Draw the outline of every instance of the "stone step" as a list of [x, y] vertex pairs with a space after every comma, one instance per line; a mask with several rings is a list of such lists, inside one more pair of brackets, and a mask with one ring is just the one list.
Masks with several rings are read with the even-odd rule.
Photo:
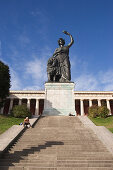
[[91, 161], [57, 161], [57, 167], [113, 167], [113, 161], [104, 161], [100, 160], [98, 161], [92, 160], [94, 161], [89, 160]]
[[[68, 127], [64, 129], [56, 127], [57, 128], [53, 128], [52, 131], [50, 126], [50, 128], [47, 127], [41, 128], [40, 133], [36, 133], [38, 132], [33, 128], [28, 130], [30, 131], [26, 131], [26, 133], [22, 135], [24, 136], [28, 136], [31, 134], [29, 133], [33, 133], [31, 135], [35, 137], [34, 133], [35, 134], [37, 135], [35, 136], [41, 136], [41, 134], [47, 132], [51, 132], [51, 134], [50, 135], [59, 133], [59, 135], [66, 134], [64, 135], [76, 134], [74, 135], [79, 135], [84, 134], [84, 136], [87, 135], [89, 136], [90, 135], [93, 137], [97, 135], [93, 133], [92, 134], [92, 130], [89, 130], [85, 128], [85, 130], [83, 127], [79, 128], [78, 127], [74, 128], [72, 126], [73, 129], [72, 130]], [[38, 126], [37, 128], [39, 128]], [[47, 135], [46, 133], [45, 135]]]
[[[66, 168], [67, 167], [63, 168], [45, 168], [47, 167], [42, 168], [38, 167], [40, 168], [36, 167], [24, 167], [24, 170], [113, 170], [113, 168], [107, 167], [108, 168], [104, 167], [106, 168], [102, 167], [103, 168], [99, 167], [96, 167], [92, 168], [94, 167], [87, 168], [83, 167], [85, 168], [79, 168], [81, 167], [77, 168], [68, 168], [70, 167]], [[19, 166], [18, 167], [16, 166], [17, 167], [10, 166], [12, 167], [4, 166], [6, 167], [1, 167], [1, 170], [23, 170], [23, 167]]]
[[[65, 167], [58, 167], [57, 170], [113, 170], [113, 168], [109, 167], [78, 167], [74, 168], [76, 167], [72, 168], [74, 167], [69, 168], [71, 167], [66, 168], [68, 167], [63, 168]], [[30, 170], [31, 170], [31, 169], [30, 168]]]
[[[76, 152], [74, 155], [73, 153], [67, 154], [63, 153], [57, 154], [57, 157], [82, 157], [80, 156], [85, 157], [95, 157], [93, 156], [97, 157], [101, 157], [102, 156], [103, 158], [104, 155], [108, 156], [112, 158], [111, 154], [108, 153], [110, 152], [84, 152], [80, 151], [82, 152]], [[13, 154], [5, 153], [4, 156], [4, 158], [12, 158], [26, 156], [32, 157], [36, 157], [40, 155], [40, 156], [44, 156], [45, 155], [49, 156], [52, 155], [53, 156], [52, 152], [50, 155], [49, 155], [46, 153], [43, 154], [39, 152], [40, 153], [32, 153], [30, 154], [29, 152], [23, 153], [25, 152], [16, 152]], [[56, 156], [56, 153], [55, 154]]]
[[[91, 146], [92, 145], [98, 144], [98, 142], [99, 141], [93, 140], [87, 140], [87, 142], [85, 140], [83, 143], [83, 140], [81, 141], [77, 139], [76, 140], [75, 144], [73, 140], [73, 139], [68, 140], [62, 139], [56, 138], [58, 139], [53, 138], [55, 139], [51, 139], [51, 138], [46, 140], [43, 138], [45, 140], [40, 139], [34, 140], [28, 140], [20, 142], [18, 140], [19, 144], [17, 145], [23, 145], [21, 144], [26, 145], [27, 145], [28, 142], [30, 146], [31, 145], [37, 145], [37, 146], [41, 144], [46, 145], [46, 142], [47, 144], [50, 140], [51, 142], [54, 141], [62, 143], [60, 144], [51, 144], [51, 146], [54, 145], [75, 145], [80, 142], [81, 145], [86, 145], [87, 144], [87, 146], [89, 142]], [[100, 144], [99, 144], [100, 146], [104, 146]], [[43, 143], [40, 142], [41, 140], [42, 142]]]
[[0, 163], [0, 166], [20, 166], [24, 167], [28, 166], [41, 167], [55, 167], [55, 165], [54, 160], [53, 162], [49, 162], [43, 163], [45, 162], [41, 163], [37, 163], [39, 162], [33, 163], [35, 162], [31, 163], [33, 162], [25, 162], [21, 163], [20, 161], [20, 163], [16, 162], [18, 163], [14, 162], [13, 163], [11, 162], [4, 162]]
[[[100, 141], [99, 140], [95, 138], [96, 139], [91, 139], [90, 137], [86, 139], [78, 137], [73, 136], [75, 137], [72, 136], [72, 137], [69, 136], [65, 138], [64, 136], [64, 139], [62, 135], [62, 137], [57, 137], [57, 134], [55, 138], [54, 136], [52, 137], [48, 136], [47, 138], [42, 136], [42, 137], [34, 139], [33, 137], [33, 139], [29, 138], [25, 139], [21, 139], [20, 141], [17, 141], [23, 143], [30, 141], [28, 142], [33, 143], [31, 142], [35, 143], [39, 142], [40, 144], [40, 140], [44, 142], [49, 141], [58, 141], [67, 142], [74, 143], [75, 142], [76, 143], [80, 141], [82, 143], [87, 143], [85, 142], [90, 143], [91, 142], [92, 143]], [[46, 139], [50, 138], [49, 139], [49, 140]]]
[[[86, 140], [82, 141], [81, 138], [77, 138], [76, 140], [74, 139], [71, 140], [69, 137], [67, 140], [63, 139], [62, 142], [66, 143], [69, 142], [67, 143], [79, 144], [80, 141], [80, 144], [84, 144], [82, 143], [86, 144], [90, 144], [90, 145], [95, 143], [95, 142], [99, 144], [102, 144], [103, 145], [99, 140], [95, 138], [96, 139], [91, 140], [93, 139], [89, 139], [88, 141], [88, 138], [86, 142]], [[44, 143], [50, 141], [54, 141], [58, 142], [60, 140], [56, 139], [58, 137], [54, 137], [54, 138], [55, 139], [51, 140], [46, 141], [48, 140], [44, 140], [43, 136], [41, 141], [40, 142], [40, 138], [36, 138], [35, 140], [33, 139], [34, 140], [31, 139], [27, 140], [29, 139], [25, 139], [21, 138], [21, 140], [17, 140], [19, 141], [14, 144], [14, 145], [18, 144], [19, 146], [19, 143], [24, 143], [24, 144], [29, 141], [29, 143], [27, 144], [34, 145], [32, 144], [43, 142]]]
[[2, 164], [7, 165], [5, 163], [11, 164], [12, 162], [15, 163], [33, 163], [40, 164], [38, 163], [45, 164], [45, 163], [48, 164], [48, 163], [53, 164], [53, 163], [56, 164], [65, 164], [63, 165], [67, 164], [71, 164], [80, 163], [78, 164], [87, 163], [113, 163], [113, 160], [95, 160], [97, 159], [93, 160], [54, 160], [56, 159], [52, 160], [46, 160], [48, 159], [44, 160], [32, 159], [28, 159], [20, 160], [22, 159], [19, 160], [15, 158], [16, 159], [5, 159], [7, 160], [1, 159], [0, 162], [1, 160], [1, 164], [0, 165], [4, 165]]
[[93, 163], [83, 163], [79, 164], [75, 163], [77, 164], [64, 164], [66, 165], [62, 164], [57, 164], [57, 167], [73, 167], [71, 168], [76, 167], [104, 167], [105, 168], [106, 166], [106, 170], [109, 166], [110, 167], [112, 168], [113, 167], [113, 163], [110, 164], [109, 162], [109, 164], [105, 163], [95, 163], [97, 164]]
[[86, 151], [90, 151], [91, 152], [92, 151], [97, 152], [101, 151], [99, 152], [103, 151], [107, 151], [107, 149], [105, 148], [100, 148], [102, 147], [98, 148], [94, 147], [90, 148], [85, 147], [87, 148], [81, 147], [71, 149], [73, 148], [65, 148], [67, 149], [63, 148], [59, 149], [60, 148], [55, 147], [57, 148], [51, 148], [53, 147], [49, 148], [43, 147], [44, 148], [37, 147], [39, 148], [28, 148], [22, 149], [24, 148], [18, 148], [10, 150], [9, 153], [19, 152], [23, 151], [24, 152], [31, 152], [29, 153], [33, 152], [34, 152], [34, 153], [38, 151], [39, 152], [47, 152], [54, 151], [52, 152], [56, 151], [57, 153], [66, 152], [71, 152], [76, 153], [74, 152], [84, 151], [82, 152]]
[[[53, 133], [51, 132], [53, 131], [44, 130], [41, 132], [40, 133], [34, 132], [30, 132], [29, 134], [29, 135], [22, 134], [24, 135], [22, 136], [24, 140], [25, 139], [30, 138], [30, 136], [32, 136], [34, 140], [34, 138], [39, 138], [43, 137], [43, 135], [44, 133], [46, 137], [48, 137], [47, 133], [50, 133], [49, 136], [54, 136], [55, 138], [54, 134], [55, 136], [57, 133], [58, 137], [61, 137], [63, 135], [65, 137], [69, 136], [73, 136], [74, 135], [76, 137], [85, 138], [89, 138], [90, 136], [91, 139], [96, 137], [97, 138], [95, 134], [92, 135], [92, 131], [91, 133], [87, 132], [88, 133], [84, 132], [79, 133], [79, 129], [78, 132], [75, 130], [77, 129], [73, 130], [77, 132], [72, 132], [74, 133], [70, 132], [60, 133], [60, 130]], [[33, 134], [30, 135], [30, 134], [31, 133]], [[18, 139], [21, 140], [21, 139], [22, 138]], [[81, 136], [82, 135], [84, 136]]]
[[56, 155], [48, 156], [49, 155], [46, 155], [42, 156], [36, 156], [30, 157], [32, 156], [24, 157], [26, 156], [18, 157], [12, 157], [4, 159], [0, 159], [0, 162], [9, 162], [14, 161], [15, 163], [15, 161], [19, 162], [23, 161], [21, 162], [27, 161], [31, 161], [29, 162], [34, 161], [32, 162], [37, 161], [51, 161], [55, 160], [60, 161], [113, 161], [113, 159], [109, 156], [99, 156], [101, 157], [94, 156], [90, 157], [86, 156], [85, 157], [83, 156], [79, 157], [81, 156], [77, 157], [56, 157]]
[[57, 134], [56, 137], [51, 137], [53, 138], [50, 137], [49, 139], [49, 135], [47, 138], [43, 137], [34, 139], [29, 138], [31, 139], [22, 139], [22, 141], [18, 141], [18, 142], [23, 143], [25, 143], [29, 141], [30, 144], [34, 143], [32, 144], [40, 143], [40, 141], [44, 142], [51, 141], [61, 141], [65, 143], [69, 142], [67, 143], [73, 143], [73, 145], [75, 141], [75, 144], [79, 142], [80, 140], [80, 143], [85, 144], [83, 143], [88, 143], [92, 144], [90, 143], [95, 144], [93, 143], [100, 141], [96, 139], [91, 139], [90, 136], [88, 140], [88, 138], [86, 139], [78, 137], [69, 137], [71, 136], [67, 137], [67, 140], [64, 136], [64, 139], [62, 135], [62, 137], [57, 137]]
[[[16, 151], [11, 153], [9, 153], [13, 155], [13, 153], [15, 157], [16, 156], [21, 155], [19, 156], [24, 155], [33, 155], [31, 154], [36, 155], [42, 155], [47, 154], [45, 155], [49, 154], [49, 155], [53, 154], [57, 154], [59, 156], [65, 156], [65, 155], [69, 156], [74, 155], [72, 156], [76, 156], [80, 151], [82, 156], [83, 151], [84, 152], [89, 150], [81, 150], [77, 151], [79, 150], [75, 151], [64, 151], [66, 150], [62, 151], [51, 150], [45, 151], [47, 150], [35, 151], [31, 151], [27, 150], [29, 151]], [[95, 154], [98, 155], [98, 153], [103, 152], [101, 150], [97, 151], [99, 150], [94, 151], [96, 150], [92, 150], [93, 153], [93, 151], [97, 153]], [[88, 155], [83, 155], [86, 156]]]
[[[85, 136], [83, 136], [83, 134], [77, 136], [76, 134], [68, 135], [65, 136], [64, 134], [60, 135], [59, 136], [57, 132], [57, 135], [56, 133], [52, 135], [45, 135], [43, 132], [41, 135], [36, 137], [36, 138], [32, 136], [32, 135], [28, 137], [26, 135], [24, 138], [24, 136], [17, 141], [23, 142], [28, 141], [36, 141], [34, 140], [39, 141], [39, 139], [42, 139], [42, 141], [47, 141], [47, 140], [44, 140], [48, 138], [48, 137], [53, 138], [53, 142], [55, 139], [57, 141], [61, 138], [63, 138], [63, 141], [72, 141], [70, 140], [77, 141], [75, 140], [79, 141], [82, 141], [83, 138], [85, 143], [86, 140], [94, 142], [95, 141], [99, 141], [99, 139], [95, 136], [91, 137], [93, 136], [85, 134], [87, 135]], [[47, 133], [49, 132], [44, 132]], [[51, 133], [50, 131], [49, 133]], [[50, 141], [49, 139], [48, 142], [49, 141]], [[71, 138], [73, 139], [70, 139]]]
[[[88, 142], [83, 141], [85, 142], [77, 140], [75, 141], [77, 142], [71, 141], [68, 140], [68, 141], [61, 140], [63, 141], [58, 140], [55, 142], [60, 141], [61, 143], [61, 145], [77, 145], [78, 142], [80, 145], [88, 145], [89, 142], [91, 146], [92, 145], [95, 145], [99, 147], [98, 145], [102, 146], [104, 146], [99, 143], [97, 142], [99, 141], [95, 141], [91, 142], [93, 141], [86, 141]], [[40, 140], [36, 141], [29, 141], [29, 146], [35, 146], [42, 145], [46, 145], [47, 142], [51, 140], [45, 141], [43, 141], [42, 139], [42, 143], [40, 142], [41, 140], [39, 141]], [[21, 146], [28, 146], [28, 141], [24, 141], [26, 142], [20, 142], [16, 145], [20, 147]], [[14, 146], [16, 146], [15, 144]]]
[[[28, 167], [18, 166], [14, 167], [16, 166], [9, 166], [11, 167], [7, 166], [0, 166], [0, 170], [57, 170], [57, 168], [52, 168], [48, 167], [50, 168], [42, 167], [43, 168], [39, 167], [40, 168], [36, 167], [32, 166], [33, 167]], [[109, 168], [109, 170], [110, 170], [110, 169]]]
[[111, 156], [107, 155], [99, 155], [101, 156], [97, 155], [87, 156], [88, 155], [84, 156], [85, 155], [81, 156], [74, 156], [70, 157], [66, 156], [57, 156], [57, 160], [95, 160], [93, 161], [98, 160], [111, 160], [109, 161], [113, 160]]
[[70, 151], [77, 152], [78, 152], [82, 150], [83, 151], [91, 151], [89, 152], [96, 151], [94, 152], [101, 151], [107, 151], [107, 149], [102, 147], [99, 148], [95, 147], [88, 147], [90, 148], [86, 147], [85, 149], [82, 145], [82, 147], [67, 147], [69, 148], [63, 147], [58, 147], [60, 148], [56, 147], [30, 147], [32, 148], [28, 147], [23, 147], [21, 148], [17, 147], [12, 149], [7, 152], [10, 153], [18, 151], [35, 151], [33, 152], [41, 151], [39, 152], [44, 151], [57, 150], [58, 153], [60, 151], [65, 152], [63, 151], [67, 152], [69, 151], [72, 152]]
[[[64, 167], [66, 168], [57, 168], [57, 170], [113, 170], [113, 168], [109, 167], [84, 167], [74, 168], [70, 167], [72, 168], [68, 167], [69, 168]], [[31, 169], [30, 168], [30, 170], [31, 170]]]
[[84, 148], [82, 147], [89, 148], [101, 148], [105, 149], [106, 147], [103, 145], [98, 147], [98, 145], [96, 144], [92, 145], [92, 144], [87, 145], [89, 144], [78, 144], [72, 145], [66, 144], [62, 144], [62, 143], [61, 141], [61, 145], [57, 145], [47, 144], [43, 145], [45, 144], [41, 144], [37, 146], [38, 145], [26, 145], [28, 144], [22, 145], [16, 145], [11, 148], [11, 149], [16, 148], [21, 148], [25, 147], [32, 148], [38, 147], [43, 148], [43, 147], [50, 148], [51, 147], [52, 148], [56, 148], [60, 149], [63, 148], [68, 149], [69, 148], [73, 149], [78, 148]]
[[86, 167], [72, 168], [73, 167], [69, 168], [71, 167], [65, 168], [67, 167], [63, 168], [65, 167], [59, 167], [55, 168], [51, 167], [53, 168], [48, 167], [50, 168], [42, 167], [33, 167], [35, 166], [29, 167], [24, 167], [24, 168], [21, 166], [15, 166], [17, 167], [13, 166], [8, 167], [10, 166], [0, 166], [0, 170], [24, 170], [22, 169], [27, 170], [113, 170], [113, 168], [109, 167], [90, 167], [88, 168]]
[[23, 134], [9, 151], [5, 153], [3, 158], [0, 161], [1, 167], [0, 165], [0, 170], [10, 169], [13, 170], [13, 169], [18, 170], [22, 169], [27, 170], [34, 170], [38, 169], [47, 170], [100, 170], [113, 170], [113, 157], [106, 148], [92, 131], [92, 130], [87, 128], [81, 123], [79, 119], [75, 117], [73, 118], [62, 116], [57, 117], [53, 117], [44, 117], [40, 119], [34, 128], [28, 130]]
[[46, 153], [40, 153], [40, 152], [33, 154], [35, 153], [31, 153], [31, 155], [29, 152], [25, 153], [21, 152], [21, 153], [12, 154], [4, 155], [4, 158], [8, 158], [7, 159], [12, 157], [13, 158], [17, 157], [17, 158], [21, 157], [20, 158], [23, 156], [26, 157], [35, 158], [33, 157], [48, 155], [48, 156], [55, 155], [59, 157], [66, 157], [64, 156], [71, 157], [79, 157], [77, 158], [82, 157], [94, 157], [94, 156], [98, 158], [98, 156], [99, 156], [103, 155], [99, 153], [100, 154], [97, 153], [93, 155], [88, 154], [90, 155], [84, 154], [81, 152], [81, 155], [80, 153], [76, 154], [75, 152], [75, 154], [71, 153], [66, 153], [68, 154], [63, 153], [49, 152], [51, 153], [47, 152], [49, 153], [44, 152]]
[[106, 167], [112, 167], [113, 169], [113, 163], [99, 162], [93, 163], [92, 161], [91, 163], [89, 162], [83, 163], [85, 162], [81, 163], [73, 163], [69, 162], [71, 163], [67, 162], [69, 163], [65, 162], [66, 163], [62, 162], [52, 162], [48, 163], [50, 162], [46, 163], [33, 163], [35, 162], [31, 163], [33, 162], [28, 163], [30, 162], [26, 163], [28, 162], [18, 163], [3, 163], [5, 162], [1, 163], [1, 166], [14, 166], [12, 165], [16, 166], [29, 167], [27, 166], [31, 167], [29, 166], [40, 167], [49, 167], [47, 168], [52, 167], [104, 167], [108, 168]]

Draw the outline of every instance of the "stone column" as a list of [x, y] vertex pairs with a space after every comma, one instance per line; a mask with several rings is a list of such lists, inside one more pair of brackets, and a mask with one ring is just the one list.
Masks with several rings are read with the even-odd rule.
[[27, 99], [27, 107], [30, 111], [30, 100], [32, 99]]
[[13, 105], [13, 99], [10, 99], [10, 103], [9, 110], [8, 114], [10, 114], [11, 109], [12, 111]]
[[102, 100], [98, 99], [98, 106], [101, 106], [101, 101]]
[[22, 99], [19, 99], [19, 105], [22, 105]]
[[109, 110], [109, 115], [111, 115], [111, 112], [110, 103], [109, 99], [105, 100], [107, 101], [107, 107]]
[[39, 115], [39, 99], [36, 99], [36, 103], [35, 110], [35, 115]]
[[92, 101], [93, 100], [89, 99], [89, 107], [93, 106], [92, 105]]
[[81, 116], [84, 116], [84, 110], [83, 99], [81, 99], [80, 102], [80, 104]]
[[0, 110], [0, 113], [3, 114], [4, 109], [4, 105]]

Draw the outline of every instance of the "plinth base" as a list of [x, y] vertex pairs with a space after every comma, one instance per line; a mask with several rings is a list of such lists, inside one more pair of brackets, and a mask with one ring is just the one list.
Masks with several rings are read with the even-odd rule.
[[59, 115], [69, 115], [69, 113], [74, 114], [75, 116], [75, 111], [74, 94], [74, 83], [70, 82], [71, 83], [45, 83], [45, 93], [46, 97], [45, 95], [44, 108], [43, 115], [53, 115], [51, 116], [56, 115], [54, 116]]

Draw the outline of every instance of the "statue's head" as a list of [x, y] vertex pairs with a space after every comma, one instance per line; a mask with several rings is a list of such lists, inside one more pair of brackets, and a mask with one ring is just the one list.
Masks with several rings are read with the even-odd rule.
[[65, 42], [66, 41], [62, 38], [59, 38], [58, 42], [59, 46], [64, 46]]

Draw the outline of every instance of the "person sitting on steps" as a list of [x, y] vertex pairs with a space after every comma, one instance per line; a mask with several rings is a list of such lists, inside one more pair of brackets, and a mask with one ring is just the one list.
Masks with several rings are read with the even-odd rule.
[[31, 125], [29, 121], [29, 118], [27, 116], [24, 120], [23, 126], [25, 127], [29, 127], [27, 128], [31, 127]]

